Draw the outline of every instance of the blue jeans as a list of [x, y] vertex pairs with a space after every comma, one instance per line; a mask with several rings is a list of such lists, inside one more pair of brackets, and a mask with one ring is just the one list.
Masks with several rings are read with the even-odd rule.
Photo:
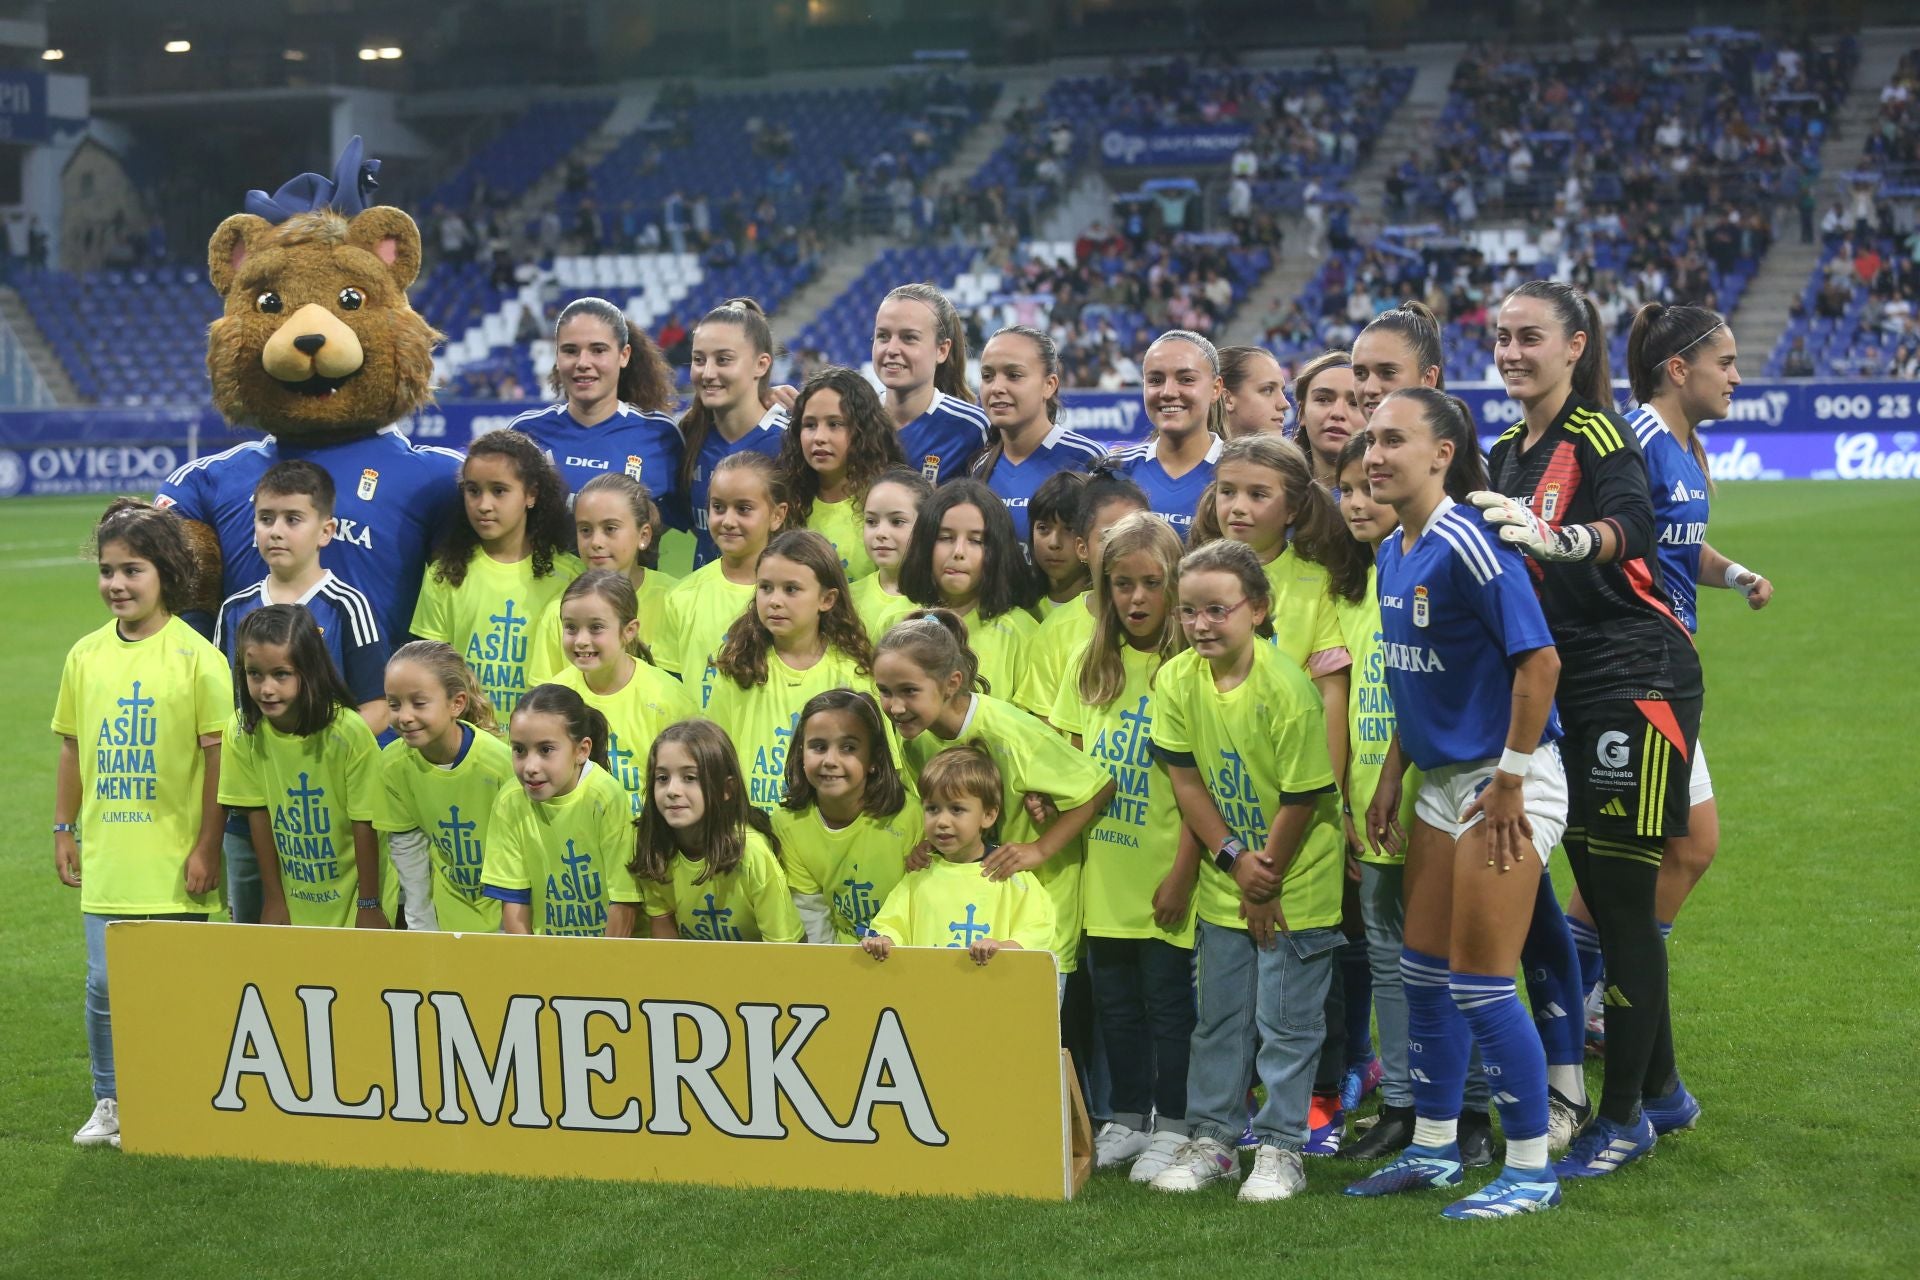
[[224, 835], [222, 845], [230, 919], [235, 923], [255, 924], [260, 920], [262, 901], [261, 881], [256, 853], [249, 834], [237, 832], [230, 826]]
[[1149, 1114], [1156, 1114], [1155, 1131], [1187, 1133], [1188, 1069], [1195, 1018], [1191, 952], [1156, 938], [1113, 938], [1088, 935], [1084, 952], [1093, 983], [1097, 1032], [1103, 1037], [1110, 1080], [1111, 1119], [1129, 1128], [1145, 1132]]
[[1380, 1091], [1383, 1104], [1398, 1107], [1413, 1106], [1408, 1069], [1408, 1011], [1399, 965], [1404, 938], [1403, 866], [1362, 862], [1359, 894], [1373, 985], [1373, 1002], [1378, 1031], [1375, 1047], [1382, 1069]]
[[1277, 940], [1273, 951], [1260, 950], [1244, 930], [1224, 928], [1202, 920], [1196, 926], [1194, 957], [1197, 1013], [1189, 1064], [1187, 1117], [1192, 1137], [1212, 1139], [1232, 1148], [1242, 1134], [1251, 1061], [1268, 1092], [1250, 1127], [1259, 1143], [1296, 1151], [1307, 1139], [1312, 1083], [1324, 1035], [1324, 1008], [1335, 950], [1345, 939], [1336, 927], [1299, 930]]
[[95, 1099], [117, 1098], [117, 1093], [106, 958], [106, 934], [108, 923], [120, 920], [154, 919], [205, 922], [208, 916], [199, 913], [122, 916], [83, 913], [87, 959], [85, 1022]]

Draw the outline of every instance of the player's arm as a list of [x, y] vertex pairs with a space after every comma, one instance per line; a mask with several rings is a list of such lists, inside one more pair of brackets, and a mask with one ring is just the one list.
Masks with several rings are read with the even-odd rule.
[[1110, 778], [1089, 800], [1061, 812], [1031, 844], [1003, 843], [982, 862], [982, 872], [991, 879], [1003, 880], [1022, 870], [1031, 871], [1055, 856], [1083, 831], [1110, 801], [1116, 790], [1115, 782]]
[[1475, 491], [1468, 496], [1489, 524], [1500, 527], [1499, 537], [1543, 563], [1589, 562], [1606, 563], [1647, 557], [1654, 547], [1655, 518], [1644, 457], [1631, 433], [1621, 433], [1621, 443], [1603, 453], [1590, 438], [1581, 437], [1577, 459], [1583, 478], [1593, 491], [1598, 517], [1590, 524], [1565, 524], [1556, 529], [1531, 511], [1525, 500], [1491, 491]]
[[200, 825], [185, 864], [185, 888], [190, 895], [203, 895], [213, 890], [220, 882], [223, 866], [223, 840], [226, 813], [218, 798], [222, 734], [200, 735], [199, 744], [204, 756]]
[[628, 939], [633, 938], [638, 914], [638, 905], [634, 903], [618, 902], [611, 902], [608, 907], [608, 912], [605, 936], [609, 938]]
[[[61, 735], [57, 767], [54, 823], [58, 826], [72, 827], [76, 825], [81, 805], [81, 793], [77, 739]], [[63, 884], [77, 888], [81, 883], [81, 865], [79, 841], [74, 830], [59, 830], [54, 835], [56, 872]]]
[[1335, 780], [1345, 780], [1350, 766], [1349, 713], [1351, 665], [1338, 670], [1315, 676], [1313, 682], [1322, 700], [1329, 759]]
[[649, 915], [650, 936], [657, 940], [677, 940], [679, 936], [676, 916], [672, 914], [665, 915]]
[[379, 843], [371, 822], [366, 820], [355, 820], [352, 824], [352, 831], [359, 899], [372, 901], [376, 904], [372, 908], [361, 907], [356, 910], [356, 927], [386, 929], [392, 927], [379, 900], [381, 896], [380, 883]]
[[1698, 585], [1742, 591], [1752, 609], [1761, 609], [1769, 602], [1773, 591], [1773, 584], [1766, 578], [1725, 556], [1710, 545], [1702, 543], [1698, 574]]
[[1546, 646], [1516, 656], [1510, 702], [1509, 730], [1500, 762], [1491, 780], [1462, 815], [1463, 822], [1482, 812], [1486, 817], [1489, 860], [1505, 871], [1517, 860], [1532, 853], [1527, 846], [1534, 833], [1524, 807], [1524, 781], [1550, 715], [1561, 665], [1555, 647]]

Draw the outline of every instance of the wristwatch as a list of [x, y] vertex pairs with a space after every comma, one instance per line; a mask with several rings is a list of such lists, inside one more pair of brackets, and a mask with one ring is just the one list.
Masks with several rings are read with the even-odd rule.
[[378, 910], [382, 908], [381, 898], [376, 897], [358, 897], [357, 902], [357, 910]]
[[1214, 864], [1222, 872], [1230, 875], [1235, 862], [1244, 852], [1243, 846], [1235, 839], [1229, 837], [1213, 855]]

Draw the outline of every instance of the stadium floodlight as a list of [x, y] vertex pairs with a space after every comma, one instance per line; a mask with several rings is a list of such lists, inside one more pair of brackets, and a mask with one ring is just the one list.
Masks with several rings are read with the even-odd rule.
[[400, 47], [387, 46], [378, 49], [378, 57], [383, 60], [398, 60], [404, 55]]
[[172, 54], [180, 54], [189, 52], [192, 47], [191, 42], [185, 39], [174, 39], [166, 42], [163, 47], [165, 52]]
[[65, 58], [64, 50], [57, 48], [50, 48], [43, 51], [41, 56], [43, 61], [59, 61]]
[[363, 47], [358, 52], [359, 59], [363, 61], [373, 61], [379, 58], [379, 51], [370, 47]]

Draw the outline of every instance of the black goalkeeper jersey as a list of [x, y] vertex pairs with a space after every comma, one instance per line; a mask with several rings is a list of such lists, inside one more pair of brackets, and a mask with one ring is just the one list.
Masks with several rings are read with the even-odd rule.
[[1612, 525], [1622, 548], [1616, 561], [1548, 564], [1527, 559], [1562, 663], [1556, 699], [1563, 708], [1605, 700], [1701, 697], [1703, 689], [1700, 664], [1691, 637], [1672, 611], [1662, 587], [1654, 542], [1655, 520], [1644, 457], [1632, 431], [1619, 416], [1571, 397], [1539, 441], [1525, 448], [1526, 423], [1518, 423], [1498, 439], [1488, 455], [1492, 482], [1498, 492], [1525, 500], [1533, 512], [1556, 530], [1564, 524]]

